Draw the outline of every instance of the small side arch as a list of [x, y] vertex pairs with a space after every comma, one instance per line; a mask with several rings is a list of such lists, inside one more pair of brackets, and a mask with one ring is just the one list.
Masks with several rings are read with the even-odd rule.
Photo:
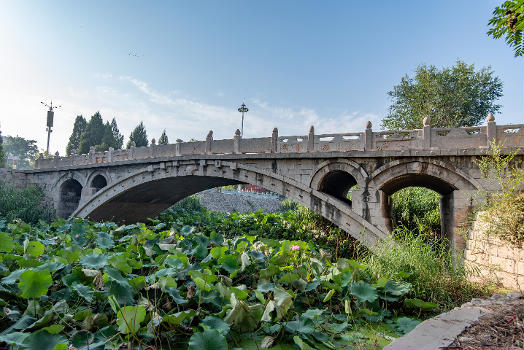
[[355, 185], [362, 188], [365, 186], [365, 180], [367, 177], [367, 173], [360, 165], [353, 161], [345, 159], [338, 159], [333, 161], [326, 161], [320, 164], [317, 171], [312, 175], [310, 182], [310, 187], [321, 192], [332, 196], [351, 205], [352, 204], [350, 200], [346, 198], [349, 191]]
[[81, 197], [83, 187], [80, 182], [73, 178], [69, 178], [60, 185], [59, 196], [59, 200], [58, 204], [57, 215], [64, 218], [68, 217], [78, 208]]
[[391, 211], [392, 205], [391, 196], [396, 192], [407, 187], [424, 187], [434, 191], [441, 195], [440, 205], [441, 231], [442, 236], [447, 238], [457, 253], [464, 247], [464, 241], [460, 235], [456, 234], [456, 231], [472, 208], [472, 195], [480, 187], [476, 180], [468, 176], [451, 165], [435, 160], [396, 160], [379, 168], [372, 173], [368, 188], [372, 191], [370, 198], [378, 198], [378, 206], [374, 207], [371, 217], [383, 219], [373, 223], [379, 227], [383, 227], [383, 231], [391, 231], [393, 227]]

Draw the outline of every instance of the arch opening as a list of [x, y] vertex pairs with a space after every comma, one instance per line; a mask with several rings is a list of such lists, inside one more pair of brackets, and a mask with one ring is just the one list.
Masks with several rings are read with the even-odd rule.
[[453, 185], [439, 178], [425, 174], [414, 174], [412, 173], [399, 176], [390, 180], [381, 187], [382, 195], [382, 213], [385, 220], [386, 228], [391, 231], [401, 224], [412, 230], [418, 230], [428, 232], [430, 235], [442, 238], [446, 238], [451, 242], [452, 238], [453, 216], [453, 193], [457, 188]]
[[354, 188], [357, 184], [356, 179], [352, 175], [345, 171], [341, 170], [333, 170], [326, 173], [320, 182], [318, 189], [319, 191], [330, 195], [338, 199], [351, 205], [352, 201], [350, 193], [350, 190]]
[[95, 189], [95, 192], [97, 192], [103, 188], [107, 186], [107, 181], [105, 177], [99, 174], [94, 177], [91, 183], [91, 187]]
[[100, 221], [108, 220], [120, 223], [133, 223], [155, 217], [163, 211], [181, 200], [189, 196], [207, 189], [229, 185], [243, 184], [243, 182], [224, 178], [214, 177], [189, 175], [180, 177], [171, 177], [142, 183], [138, 185], [128, 189], [110, 200], [100, 205], [88, 215], [89, 220]]
[[60, 188], [60, 198], [57, 212], [58, 216], [65, 218], [69, 217], [77, 208], [79, 204], [81, 197], [82, 190], [82, 186], [77, 180], [73, 179], [69, 179], [63, 183]]

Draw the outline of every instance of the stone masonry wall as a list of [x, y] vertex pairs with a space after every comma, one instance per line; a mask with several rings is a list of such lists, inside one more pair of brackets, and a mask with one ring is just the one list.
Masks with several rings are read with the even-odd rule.
[[506, 289], [524, 291], [524, 246], [517, 247], [512, 244], [500, 239], [493, 234], [488, 234], [487, 229], [488, 225], [483, 217], [482, 213], [479, 213], [472, 229], [470, 232], [465, 253], [465, 260], [466, 266], [473, 269], [473, 273], [472, 280], [482, 282], [494, 282]]
[[5, 168], [0, 168], [0, 181], [2, 181], [12, 186], [22, 188], [26, 186], [27, 186], [28, 182], [27, 175], [24, 173], [17, 172], [11, 169]]

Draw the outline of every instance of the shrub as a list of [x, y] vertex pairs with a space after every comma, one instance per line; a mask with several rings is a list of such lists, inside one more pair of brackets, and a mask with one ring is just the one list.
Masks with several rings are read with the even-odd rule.
[[16, 218], [28, 223], [37, 223], [41, 220], [46, 221], [52, 220], [55, 216], [54, 210], [46, 205], [43, 190], [39, 187], [34, 185], [19, 189], [0, 181], [0, 219], [10, 222]]
[[524, 194], [521, 193], [524, 182], [524, 169], [520, 160], [516, 160], [516, 151], [506, 155], [503, 154], [503, 145], [493, 141], [490, 146], [489, 154], [476, 162], [486, 182], [490, 184], [496, 184], [500, 188], [499, 192], [494, 193], [486, 189], [480, 189], [479, 194], [481, 204], [478, 209], [484, 211], [483, 215], [489, 218], [490, 225], [487, 229], [487, 234], [493, 234], [517, 246], [521, 246], [524, 242]]
[[394, 193], [392, 197], [392, 218], [394, 227], [403, 226], [414, 232], [429, 232], [435, 236], [439, 236], [441, 231], [440, 212], [440, 195], [434, 191], [421, 187], [408, 187]]
[[416, 234], [404, 227], [398, 227], [392, 234], [391, 238], [379, 244], [373, 249], [373, 253], [367, 252], [362, 254], [362, 258], [368, 266], [370, 272], [378, 278], [383, 277], [404, 280], [413, 285], [411, 296], [439, 304], [444, 309], [450, 309], [469, 300], [474, 296], [483, 295], [486, 291], [481, 287], [467, 281], [468, 273], [459, 257], [454, 258], [447, 241], [422, 234]]
[[189, 213], [194, 212], [204, 211], [208, 210], [202, 205], [200, 198], [195, 195], [193, 195], [185, 198], [178, 202], [172, 207], [174, 211], [185, 211]]

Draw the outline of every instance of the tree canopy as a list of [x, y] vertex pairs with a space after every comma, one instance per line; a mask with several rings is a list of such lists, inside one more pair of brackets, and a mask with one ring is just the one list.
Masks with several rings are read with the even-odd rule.
[[122, 149], [124, 137], [120, 132], [115, 118], [113, 118], [111, 124], [111, 128], [113, 139], [113, 143], [112, 147], [115, 149]]
[[96, 112], [87, 123], [84, 117], [80, 115], [76, 118], [72, 133], [69, 139], [69, 142], [66, 148], [66, 153], [68, 156], [72, 154], [75, 149], [80, 154], [89, 153], [90, 147], [94, 146], [96, 151], [106, 151], [111, 147], [115, 149], [121, 149], [123, 144], [124, 137], [120, 132], [115, 118], [112, 119], [111, 123], [107, 122], [104, 123], [100, 113]]
[[16, 136], [5, 136], [3, 142], [4, 140], [4, 145], [3, 145], [5, 153], [10, 154], [19, 158], [17, 167], [20, 169], [31, 169], [33, 164], [34, 160], [38, 154], [38, 149], [37, 144], [35, 140], [28, 140], [22, 137]]
[[524, 0], [509, 0], [504, 2], [501, 6], [497, 6], [493, 12], [493, 16], [490, 20], [488, 24], [490, 28], [487, 34], [496, 39], [500, 38], [504, 36], [506, 42], [514, 51], [516, 57], [524, 54], [523, 40], [524, 26]]
[[167, 145], [169, 142], [168, 137], [166, 133], [166, 130], [164, 129], [158, 141], [159, 146], [160, 144]]
[[0, 131], [0, 168], [5, 166], [5, 161], [6, 157], [5, 152], [3, 148], [3, 139], [1, 135], [1, 129]]
[[95, 146], [102, 144], [102, 139], [104, 135], [105, 129], [102, 117], [99, 112], [96, 112], [91, 118], [87, 125], [85, 130], [82, 134], [80, 139], [79, 148], [79, 153], [84, 154], [89, 153], [90, 147]]
[[148, 139], [145, 127], [144, 128], [143, 122], [140, 122], [131, 133], [127, 144], [127, 148], [131, 147], [133, 142], [136, 147], [148, 146]]
[[75, 120], [73, 130], [68, 143], [66, 147], [66, 155], [69, 156], [75, 151], [78, 152], [79, 148], [80, 142], [81, 137], [86, 128], [87, 124], [86, 119], [82, 115], [78, 115]]
[[428, 116], [435, 127], [458, 127], [479, 125], [489, 113], [495, 113], [502, 107], [494, 102], [502, 95], [502, 83], [499, 78], [494, 75], [490, 67], [483, 68], [476, 72], [473, 64], [469, 65], [459, 60], [453, 67], [439, 69], [432, 65], [421, 65], [416, 69], [414, 77], [404, 76], [399, 85], [394, 86], [393, 90], [388, 93], [392, 100], [387, 116], [382, 120], [382, 127], [391, 130], [413, 129], [421, 128], [424, 117]]

